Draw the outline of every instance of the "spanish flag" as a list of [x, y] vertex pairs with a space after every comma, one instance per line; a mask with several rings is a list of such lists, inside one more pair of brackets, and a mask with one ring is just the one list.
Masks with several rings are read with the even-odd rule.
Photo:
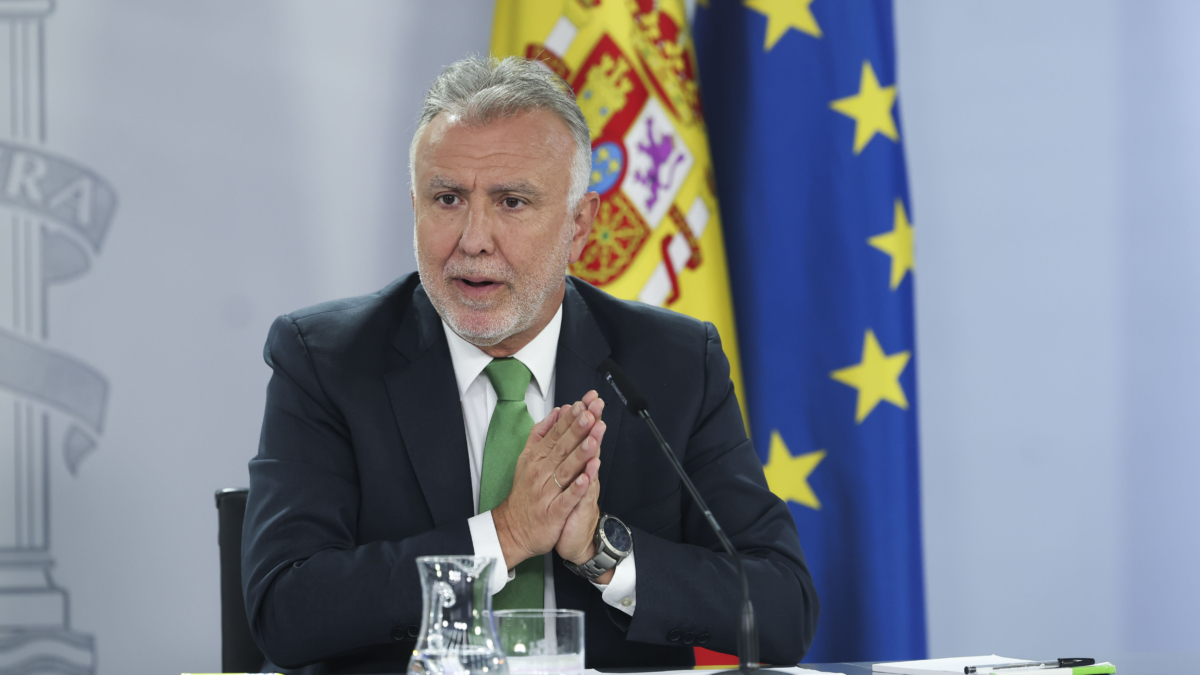
[[692, 44], [682, 0], [497, 0], [491, 48], [494, 57], [522, 56], [540, 61], [572, 85], [592, 135], [593, 167], [589, 189], [601, 194], [601, 206], [588, 243], [570, 273], [618, 297], [665, 307], [714, 324], [720, 333], [738, 397], [745, 407], [725, 251]]

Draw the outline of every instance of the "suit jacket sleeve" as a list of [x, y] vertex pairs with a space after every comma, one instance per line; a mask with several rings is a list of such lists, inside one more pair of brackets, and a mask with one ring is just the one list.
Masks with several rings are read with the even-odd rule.
[[[699, 414], [682, 455], [682, 463], [742, 558], [749, 581], [763, 663], [792, 664], [799, 662], [811, 644], [816, 627], [819, 604], [788, 507], [768, 489], [760, 461], [748, 439], [730, 377], [729, 365], [714, 326], [706, 324], [704, 395]], [[706, 648], [735, 654], [742, 593], [734, 562], [729, 558], [698, 507], [685, 492], [682, 497], [682, 544], [634, 529], [637, 568], [637, 608], [628, 627], [627, 639], [660, 644], [677, 644], [666, 637], [681, 626], [696, 625], [699, 616], [712, 634]]]
[[398, 541], [376, 541], [357, 546], [356, 535], [360, 499], [358, 469], [346, 419], [327, 396], [298, 326], [286, 315], [274, 321], [263, 353], [272, 368], [259, 452], [250, 463], [250, 488], [243, 534], [243, 586], [250, 627], [260, 647], [273, 663], [289, 668], [392, 641], [420, 620], [421, 591], [413, 559], [420, 555], [473, 554], [467, 520], [455, 521]]

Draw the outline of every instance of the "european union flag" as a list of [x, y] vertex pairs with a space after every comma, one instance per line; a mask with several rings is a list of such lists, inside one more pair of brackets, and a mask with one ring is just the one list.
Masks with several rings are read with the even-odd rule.
[[821, 600], [820, 625], [807, 662], [924, 658], [926, 650], [919, 502], [913, 311], [913, 239], [897, 95], [892, 9], [889, 0], [710, 0], [697, 8], [694, 30], [704, 105], [725, 232], [751, 426], [772, 490], [789, 502]]

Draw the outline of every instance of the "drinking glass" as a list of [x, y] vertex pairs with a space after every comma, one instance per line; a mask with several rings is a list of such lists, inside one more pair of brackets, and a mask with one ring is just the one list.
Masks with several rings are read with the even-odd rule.
[[495, 625], [501, 648], [506, 656], [510, 675], [580, 675], [584, 669], [585, 659], [584, 636], [584, 612], [577, 610], [557, 609], [553, 610], [499, 610], [494, 612]]

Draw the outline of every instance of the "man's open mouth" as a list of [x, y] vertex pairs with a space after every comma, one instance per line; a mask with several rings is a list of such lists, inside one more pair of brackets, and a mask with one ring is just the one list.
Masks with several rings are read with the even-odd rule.
[[501, 282], [498, 282], [486, 279], [474, 280], [466, 278], [459, 278], [459, 281], [473, 288], [485, 288], [497, 285]]

